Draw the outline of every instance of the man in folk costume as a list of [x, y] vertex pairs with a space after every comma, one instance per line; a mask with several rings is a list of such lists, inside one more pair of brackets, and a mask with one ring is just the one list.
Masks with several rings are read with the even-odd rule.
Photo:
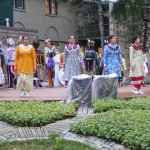
[[84, 55], [85, 67], [85, 74], [92, 75], [96, 74], [95, 73], [96, 67], [97, 64], [98, 66], [98, 57], [97, 53], [94, 48], [95, 42], [93, 41], [88, 40], [87, 46], [88, 46], [87, 50], [86, 50]]
[[45, 65], [44, 59], [44, 55], [42, 51], [38, 50], [38, 48], [40, 45], [40, 43], [38, 39], [36, 38], [37, 39], [33, 41], [33, 47], [35, 48], [36, 56], [37, 69], [35, 77], [36, 75], [37, 77], [37, 81], [36, 86], [42, 87], [41, 82], [42, 80], [43, 82], [43, 69]]
[[6, 50], [5, 57], [7, 69], [8, 83], [9, 87], [7, 88], [12, 88], [14, 87], [14, 83], [13, 83], [15, 75], [14, 70], [14, 62], [16, 51], [15, 43], [13, 39], [12, 38], [8, 38], [7, 41], [8, 46], [9, 46]]

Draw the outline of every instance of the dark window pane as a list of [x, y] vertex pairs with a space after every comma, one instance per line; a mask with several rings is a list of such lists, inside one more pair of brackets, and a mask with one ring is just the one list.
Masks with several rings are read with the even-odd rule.
[[24, 9], [24, 0], [14, 0], [14, 6], [15, 8], [19, 8]]
[[49, 0], [49, 14], [56, 15], [57, 13], [57, 4], [56, 0]]

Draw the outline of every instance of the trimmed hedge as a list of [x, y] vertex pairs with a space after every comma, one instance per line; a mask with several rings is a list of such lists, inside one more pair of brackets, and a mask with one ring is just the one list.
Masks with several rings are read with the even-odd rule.
[[136, 110], [139, 109], [146, 110], [150, 110], [150, 98], [148, 97], [146, 98], [136, 98], [129, 101], [112, 99], [97, 100], [93, 100], [92, 104], [94, 112], [99, 113], [109, 111], [115, 109], [126, 109], [128, 108]]
[[135, 150], [150, 150], [150, 111], [148, 110], [141, 110], [126, 109], [122, 110], [114, 110], [98, 114], [94, 116], [88, 118], [78, 123], [74, 124], [71, 125], [71, 131], [79, 134], [90, 135], [107, 139], [116, 141], [123, 144], [129, 148]]
[[72, 117], [76, 116], [76, 114], [77, 104], [73, 103], [68, 104], [70, 105], [65, 105], [58, 102], [45, 103], [40, 101], [33, 101], [25, 102], [17, 101], [14, 101], [10, 102], [0, 102], [0, 121], [4, 121], [14, 125], [21, 126], [40, 126], [48, 124], [53, 122], [57, 120], [63, 119], [68, 117]]

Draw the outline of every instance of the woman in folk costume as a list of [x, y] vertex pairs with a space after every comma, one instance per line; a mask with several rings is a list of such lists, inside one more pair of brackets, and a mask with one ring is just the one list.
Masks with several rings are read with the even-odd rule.
[[66, 45], [64, 49], [64, 64], [65, 62], [64, 67], [64, 77], [63, 77], [65, 81], [65, 85], [63, 86], [67, 87], [68, 85], [68, 83], [72, 76], [75, 76], [83, 74], [84, 60], [83, 62], [82, 54], [80, 50], [80, 46], [77, 44], [75, 44], [75, 36], [70, 36], [69, 39], [69, 44]]
[[14, 65], [15, 69], [15, 71], [18, 75], [17, 85], [17, 89], [20, 89], [21, 91], [21, 96], [24, 96], [29, 97], [29, 93], [33, 88], [33, 75], [36, 71], [36, 57], [35, 50], [33, 46], [29, 44], [29, 40], [28, 36], [24, 36], [23, 39], [23, 44], [20, 44], [16, 49], [16, 53]]
[[122, 56], [120, 46], [116, 44], [117, 42], [116, 36], [115, 35], [111, 35], [108, 40], [109, 42], [109, 44], [104, 47], [103, 57], [104, 67], [103, 71], [103, 75], [108, 75], [113, 73], [117, 74], [118, 78], [118, 81], [121, 76], [122, 59]]
[[5, 83], [4, 70], [4, 66], [5, 62], [3, 50], [1, 49], [2, 45], [1, 40], [0, 42], [0, 87], [3, 87], [1, 86]]
[[53, 58], [56, 54], [56, 51], [54, 46], [53, 45], [51, 40], [50, 39], [46, 39], [48, 40], [45, 40], [46, 47], [45, 50], [46, 64], [46, 65], [48, 72], [48, 80], [49, 86], [50, 88], [54, 87], [54, 80], [53, 82], [54, 76], [54, 68], [52, 68], [53, 66], [54, 61]]
[[85, 52], [84, 56], [85, 66], [85, 74], [92, 75], [94, 75], [96, 71], [96, 67], [98, 64], [98, 57], [97, 52], [96, 52], [94, 47], [95, 43], [94, 41], [91, 41], [89, 39], [87, 45], [88, 47]]
[[40, 43], [38, 39], [36, 38], [37, 39], [33, 41], [33, 47], [35, 48], [36, 56], [37, 70], [35, 76], [37, 76], [37, 81], [36, 86], [38, 87], [42, 87], [41, 82], [42, 80], [43, 82], [43, 69], [45, 65], [44, 60], [44, 56], [42, 51], [38, 50], [38, 48], [40, 45]]
[[141, 89], [141, 85], [143, 84], [144, 74], [145, 74], [144, 69], [144, 62], [143, 64], [144, 59], [141, 45], [140, 44], [140, 38], [141, 37], [137, 36], [135, 37], [134, 37], [132, 41], [132, 45], [130, 47], [130, 72], [129, 76], [131, 77], [131, 84], [135, 87], [132, 90], [133, 93], [138, 94], [144, 94], [143, 90], [142, 92]]
[[6, 63], [5, 61], [7, 68], [8, 83], [8, 85], [9, 83], [8, 88], [13, 88], [14, 86], [14, 80], [15, 76], [14, 67], [14, 62], [16, 51], [15, 43], [13, 39], [12, 38], [8, 38], [7, 41], [8, 46], [9, 46], [6, 50], [5, 57]]

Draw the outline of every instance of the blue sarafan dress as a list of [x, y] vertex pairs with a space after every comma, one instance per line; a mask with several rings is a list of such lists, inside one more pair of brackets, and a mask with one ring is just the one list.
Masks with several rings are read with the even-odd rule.
[[117, 77], [121, 77], [121, 70], [122, 60], [122, 56], [120, 46], [116, 45], [110, 46], [112, 45], [106, 45], [104, 48], [103, 58], [104, 64], [104, 69], [105, 67], [109, 70], [106, 72], [103, 70], [103, 75], [108, 75], [114, 73], [115, 73], [119, 76]]

